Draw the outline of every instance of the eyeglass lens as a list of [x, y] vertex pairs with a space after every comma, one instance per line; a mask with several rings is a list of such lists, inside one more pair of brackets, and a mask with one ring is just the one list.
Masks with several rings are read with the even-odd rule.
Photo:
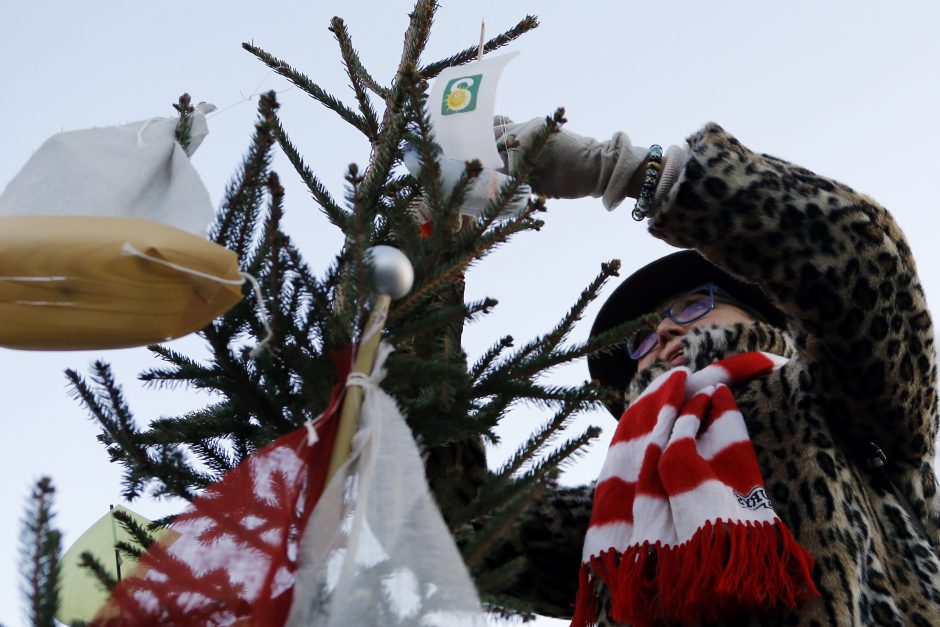
[[[672, 303], [667, 310], [660, 313], [660, 319], [669, 318], [678, 324], [688, 324], [705, 316], [714, 306], [714, 286], [709, 283], [682, 296]], [[630, 357], [635, 360], [639, 360], [653, 349], [658, 342], [658, 335], [655, 329], [638, 331], [629, 342]]]

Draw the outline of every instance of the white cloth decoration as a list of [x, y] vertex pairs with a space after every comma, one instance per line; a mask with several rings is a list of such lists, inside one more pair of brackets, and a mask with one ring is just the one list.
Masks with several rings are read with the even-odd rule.
[[479, 159], [485, 168], [499, 169], [503, 167], [503, 162], [498, 152], [492, 130], [497, 83], [506, 64], [520, 53], [515, 52], [481, 60], [464, 65], [444, 69], [436, 79], [430, 91], [427, 104], [436, 142], [440, 145], [445, 157], [461, 161]]
[[[0, 216], [87, 216], [132, 217], [161, 222], [203, 237], [215, 214], [208, 192], [185, 152], [174, 137], [178, 118], [153, 118], [121, 126], [89, 129], [59, 133], [43, 143], [0, 195]], [[189, 155], [194, 152], [208, 132], [205, 114], [215, 108], [211, 105], [201, 104], [193, 111]]]
[[[478, 159], [484, 167], [480, 174], [468, 188], [460, 209], [460, 214], [479, 217], [489, 202], [495, 198], [501, 186], [512, 178], [498, 171], [504, 167], [492, 130], [497, 84], [505, 65], [519, 53], [511, 53], [477, 61], [469, 64], [444, 69], [435, 80], [429, 94], [427, 105], [435, 140], [442, 152], [436, 157], [440, 167], [444, 192], [450, 194], [464, 172], [466, 161]], [[528, 185], [521, 185], [519, 198], [506, 207], [500, 218], [520, 213], [526, 207], [530, 189]], [[417, 152], [408, 147], [403, 156], [404, 164], [412, 175], [417, 176], [423, 165]]]
[[383, 362], [393, 348], [381, 343], [371, 378], [360, 377], [350, 383], [364, 387], [364, 401], [350, 457], [326, 488], [310, 518], [300, 546], [294, 595], [286, 627], [337, 627], [349, 625], [483, 627], [487, 625], [473, 584], [427, 485], [424, 467], [409, 428], [392, 398], [379, 388], [378, 382], [384, 375]]

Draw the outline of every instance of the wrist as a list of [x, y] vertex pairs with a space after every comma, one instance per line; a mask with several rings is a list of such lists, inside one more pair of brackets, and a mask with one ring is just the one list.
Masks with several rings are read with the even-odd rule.
[[642, 172], [643, 176], [637, 197], [637, 201], [632, 213], [633, 220], [642, 221], [651, 210], [654, 197], [663, 167], [663, 152], [661, 146], [654, 144], [649, 149], [646, 160], [641, 168], [638, 168], [638, 172]]
[[669, 193], [671, 189], [678, 179], [688, 159], [688, 145], [681, 146], [671, 145], [667, 150], [665, 156], [662, 171], [655, 192], [653, 200], [653, 206], [658, 206]]

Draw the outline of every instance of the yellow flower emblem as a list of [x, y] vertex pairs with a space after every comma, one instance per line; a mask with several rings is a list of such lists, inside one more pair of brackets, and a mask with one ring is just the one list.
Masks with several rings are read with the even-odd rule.
[[447, 97], [447, 105], [451, 110], [458, 111], [466, 107], [470, 100], [470, 91], [463, 87], [456, 87], [451, 90]]

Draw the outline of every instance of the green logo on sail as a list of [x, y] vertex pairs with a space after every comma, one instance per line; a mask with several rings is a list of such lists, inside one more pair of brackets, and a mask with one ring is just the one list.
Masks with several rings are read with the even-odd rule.
[[476, 108], [478, 92], [482, 77], [482, 73], [453, 79], [446, 84], [443, 96], [441, 114], [447, 115], [472, 111]]

